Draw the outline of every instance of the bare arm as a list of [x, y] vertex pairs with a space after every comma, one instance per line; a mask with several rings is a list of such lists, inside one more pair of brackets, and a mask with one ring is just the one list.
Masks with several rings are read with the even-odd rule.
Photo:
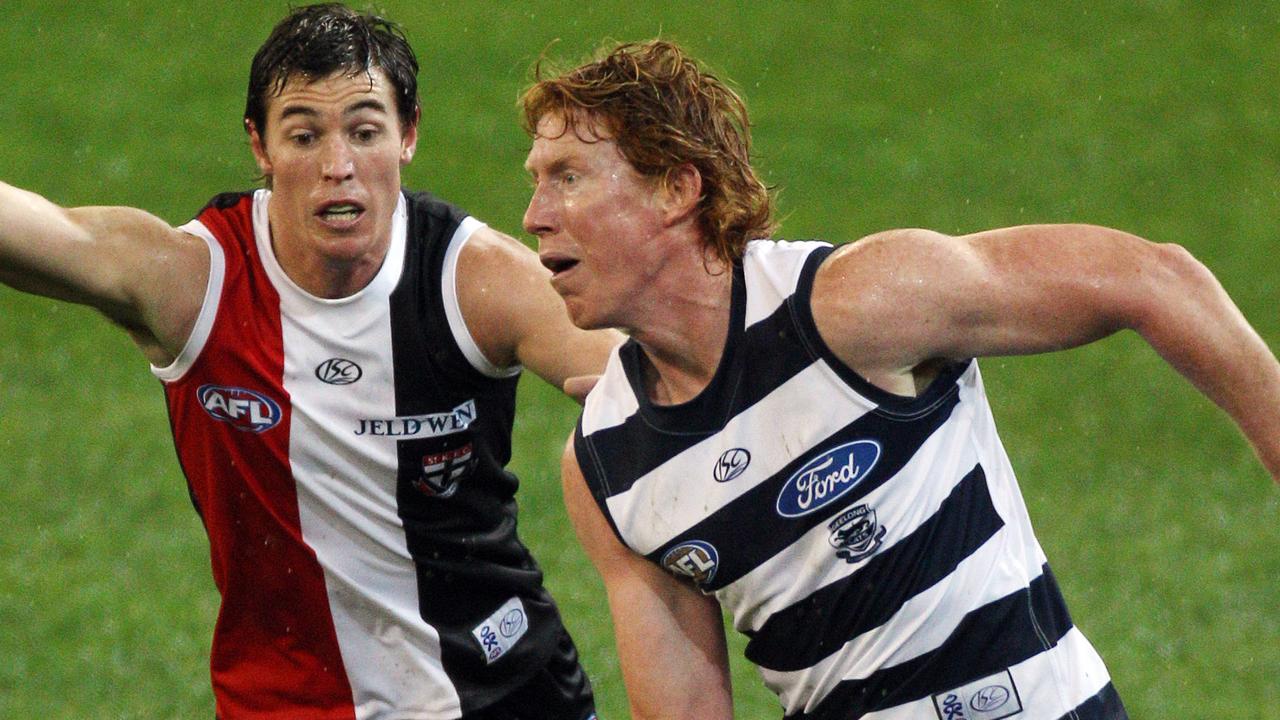
[[590, 494], [569, 442], [562, 461], [565, 503], [579, 539], [604, 581], [614, 625], [618, 654], [634, 720], [678, 719], [699, 720], [729, 720], [732, 716], [732, 699], [724, 631], [718, 604], [628, 549], [617, 539]]
[[209, 270], [209, 256], [203, 241], [179, 231], [144, 211], [120, 207], [62, 208], [37, 195], [0, 182], [0, 280], [18, 290], [94, 307], [127, 331], [151, 361], [162, 366], [172, 360], [182, 348], [200, 309]]
[[1231, 416], [1251, 442], [1273, 477], [1280, 481], [1280, 364], [1209, 271], [1179, 246], [1149, 242], [1122, 232], [1091, 225], [1020, 226], [955, 237], [921, 230], [902, 230], [876, 235], [840, 249], [820, 270], [814, 288], [814, 317], [823, 336], [844, 361], [884, 388], [903, 393], [914, 370], [927, 360], [1044, 352], [1082, 345], [1127, 328], [1138, 332], [1166, 361]]
[[611, 349], [622, 341], [622, 335], [612, 330], [583, 331], [570, 322], [562, 301], [549, 284], [549, 271], [543, 268], [534, 252], [512, 238], [487, 228], [481, 228], [463, 247], [458, 260], [458, 294], [462, 311], [473, 337], [490, 362], [499, 367], [521, 364], [551, 384], [582, 400], [591, 383], [565, 382], [581, 376], [596, 376], [602, 372]]

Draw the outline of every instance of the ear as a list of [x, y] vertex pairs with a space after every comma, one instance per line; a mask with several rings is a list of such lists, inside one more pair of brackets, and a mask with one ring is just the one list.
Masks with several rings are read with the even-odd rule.
[[400, 162], [402, 166], [409, 164], [412, 160], [416, 152], [416, 147], [418, 139], [418, 127], [421, 114], [421, 107], [415, 107], [414, 116], [412, 124], [404, 130], [402, 141], [402, 149], [400, 158]]
[[703, 196], [701, 174], [693, 164], [685, 163], [670, 170], [663, 185], [664, 216], [668, 224], [674, 225], [695, 214]]
[[245, 119], [245, 128], [250, 137], [251, 149], [260, 171], [263, 175], [268, 177], [273, 174], [273, 166], [266, 149], [265, 142], [253, 121], [249, 119]]

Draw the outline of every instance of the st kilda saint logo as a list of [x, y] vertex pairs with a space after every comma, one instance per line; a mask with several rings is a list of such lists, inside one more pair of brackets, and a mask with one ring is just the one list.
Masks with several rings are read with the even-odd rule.
[[424, 455], [421, 462], [421, 475], [412, 483], [421, 492], [431, 497], [448, 498], [458, 490], [458, 481], [469, 473], [474, 466], [475, 462], [472, 443], [468, 442], [460, 447], [442, 450]]

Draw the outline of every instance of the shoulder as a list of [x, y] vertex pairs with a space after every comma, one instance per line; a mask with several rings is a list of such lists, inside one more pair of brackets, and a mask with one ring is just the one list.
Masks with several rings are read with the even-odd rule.
[[514, 238], [478, 222], [466, 234], [457, 248], [457, 271], [460, 291], [468, 285], [474, 285], [485, 294], [506, 289], [501, 295], [506, 298], [519, 291], [524, 284], [543, 282], [543, 269], [535, 253]]
[[454, 286], [462, 321], [482, 354], [494, 368], [517, 368], [521, 362], [516, 350], [527, 332], [529, 319], [541, 313], [539, 298], [546, 282], [544, 272], [534, 252], [516, 240], [477, 221], [473, 227], [462, 226], [450, 246], [449, 255], [454, 258]]
[[915, 228], [903, 228], [879, 232], [838, 247], [822, 270], [825, 275], [866, 274], [871, 273], [888, 275], [891, 280], [896, 277], [912, 278], [915, 273], [935, 272], [948, 264], [963, 260], [966, 254], [965, 238], [947, 235], [931, 230]]

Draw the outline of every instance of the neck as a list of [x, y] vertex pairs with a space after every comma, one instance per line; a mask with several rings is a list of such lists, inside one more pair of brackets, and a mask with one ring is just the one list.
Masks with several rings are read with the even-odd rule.
[[385, 257], [385, 250], [377, 258], [366, 256], [351, 259], [327, 257], [315, 254], [290, 252], [284, 244], [277, 242], [273, 237], [272, 248], [278, 262], [285, 273], [297, 286], [315, 297], [332, 300], [353, 296], [368, 285], [377, 274]]
[[356, 294], [370, 283], [381, 268], [390, 246], [389, 235], [375, 247], [345, 246], [341, 240], [334, 242], [317, 238], [293, 237], [276, 231], [278, 226], [273, 222], [269, 227], [271, 249], [280, 267], [293, 283], [311, 295], [325, 299], [340, 299]]
[[661, 307], [648, 314], [651, 319], [644, 327], [631, 329], [630, 334], [643, 349], [646, 362], [644, 369], [645, 391], [652, 402], [659, 404], [679, 404], [693, 399], [707, 387], [717, 371], [728, 338], [731, 304], [733, 269], [718, 263], [705, 267], [699, 258], [697, 272], [691, 273], [663, 298]]

